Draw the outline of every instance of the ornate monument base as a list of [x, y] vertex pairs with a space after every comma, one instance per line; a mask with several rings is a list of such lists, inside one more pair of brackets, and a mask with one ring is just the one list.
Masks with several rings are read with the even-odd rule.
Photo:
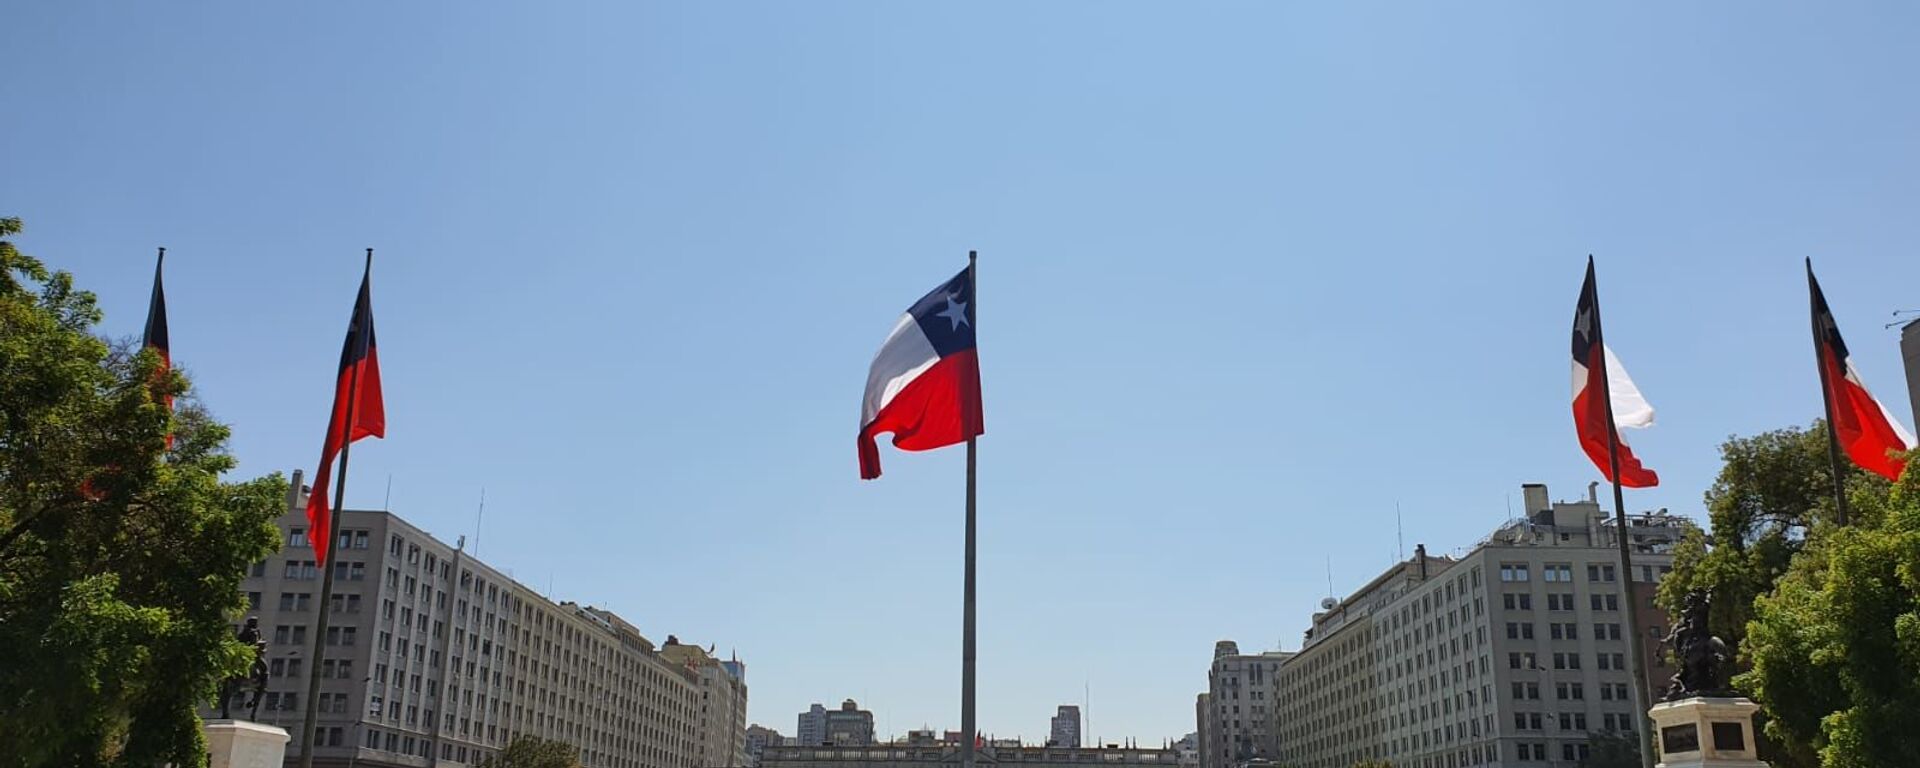
[[1744, 697], [1694, 697], [1655, 705], [1649, 713], [1655, 725], [1655, 740], [1661, 756], [1660, 768], [1768, 768], [1767, 764], [1757, 759], [1752, 716], [1760, 707]]
[[290, 738], [288, 732], [279, 727], [247, 721], [229, 720], [207, 720], [203, 725], [210, 758], [210, 768], [282, 768], [285, 760], [286, 745]]

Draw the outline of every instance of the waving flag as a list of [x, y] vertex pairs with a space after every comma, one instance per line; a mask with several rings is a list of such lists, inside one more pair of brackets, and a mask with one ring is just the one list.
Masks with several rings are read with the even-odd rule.
[[[160, 366], [155, 375], [155, 382], [165, 382], [171, 368], [170, 350], [165, 301], [162, 280], [162, 269], [164, 261], [165, 249], [161, 247], [158, 252], [147, 321], [143, 332], [142, 347], [155, 350], [160, 360]], [[173, 396], [166, 393], [163, 398], [168, 410], [173, 408]], [[173, 436], [170, 431], [165, 442], [170, 450], [173, 445]]]
[[1848, 350], [1812, 270], [1809, 258], [1807, 265], [1814, 334], [1824, 396], [1831, 428], [1839, 445], [1856, 465], [1892, 480], [1897, 480], [1906, 462], [1889, 454], [1895, 451], [1908, 451], [1917, 445], [1916, 439], [1870, 392], [1851, 363]]
[[915, 452], [957, 444], [983, 433], [981, 387], [975, 341], [972, 269], [967, 269], [920, 299], [900, 318], [872, 362], [863, 398], [858, 443], [860, 475], [863, 479], [876, 479], [881, 473], [876, 435], [891, 432], [895, 447]]
[[367, 272], [363, 277], [341, 355], [330, 422], [306, 511], [309, 528], [308, 538], [322, 568], [327, 567], [329, 550], [332, 539], [332, 509], [329, 505], [328, 478], [334, 459], [350, 443], [365, 437], [384, 437], [385, 420], [373, 320], [370, 303], [370, 255], [369, 251]]
[[1580, 441], [1585, 452], [1609, 481], [1616, 481], [1612, 471], [1613, 452], [1617, 452], [1620, 485], [1628, 487], [1651, 487], [1658, 484], [1658, 474], [1642, 466], [1619, 431], [1621, 427], [1644, 428], [1654, 424], [1654, 411], [1610, 349], [1604, 345], [1593, 263], [1590, 256], [1584, 283], [1577, 304], [1572, 336], [1572, 364], [1573, 412]]

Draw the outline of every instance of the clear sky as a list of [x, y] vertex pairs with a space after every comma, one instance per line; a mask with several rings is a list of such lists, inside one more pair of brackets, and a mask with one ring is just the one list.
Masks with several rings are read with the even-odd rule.
[[957, 726], [963, 454], [884, 452], [885, 478], [859, 483], [853, 443], [866, 364], [902, 309], [980, 252], [980, 339], [988, 430], [980, 448], [980, 722], [986, 732], [1042, 740], [1053, 707], [1092, 693], [1091, 731], [1153, 743], [1188, 732], [1214, 640], [1294, 648], [1329, 580], [1344, 595], [1391, 562], [1398, 503], [1407, 541], [1446, 554], [1498, 526], [1525, 481], [1571, 499], [1598, 476], [1575, 444], [1569, 407], [1569, 327], [1585, 255], [1597, 255], [1609, 339], [1660, 414], [1634, 445], [1665, 482], [1628, 502], [1698, 515], [1722, 438], [1813, 420], [1820, 412], [1800, 259], [1812, 255], [1866, 380], [1906, 418], [1892, 310], [1920, 307], [1920, 8], [1904, 3], [904, 3], [353, 3], [308, 5], [14, 3], [0, 35], [0, 213], [26, 219], [20, 243], [101, 294], [109, 334], [138, 334], [155, 246], [168, 246], [173, 352], [226, 421], [246, 475], [314, 466], [363, 247], [376, 246], [375, 293], [389, 438], [355, 447], [349, 504], [391, 508], [558, 597], [609, 606], [661, 641], [670, 632], [747, 661], [752, 719], [790, 733], [806, 705], [854, 697], [875, 709], [882, 731]]

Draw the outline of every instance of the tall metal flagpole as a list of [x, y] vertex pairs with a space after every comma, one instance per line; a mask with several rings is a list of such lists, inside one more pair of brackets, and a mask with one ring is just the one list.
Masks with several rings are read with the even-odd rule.
[[[321, 672], [334, 578], [333, 557], [319, 563], [323, 573], [322, 587], [314, 633], [305, 716], [300, 745], [300, 768], [312, 768]], [[329, 530], [325, 532], [328, 552], [335, 556], [334, 539], [344, 505], [344, 496], [357, 400], [360, 365], [357, 361], [351, 370], [340, 457], [333, 493]], [[366, 270], [369, 275], [373, 249], [368, 247], [366, 254]], [[365, 338], [363, 334], [360, 339], [364, 344]]]
[[1826, 366], [1822, 333], [1819, 321], [1819, 306], [1815, 299], [1818, 290], [1809, 256], [1806, 260], [1812, 330], [1821, 387], [1828, 440], [1828, 448], [1836, 507], [1836, 522], [1845, 527], [1849, 521], [1849, 513], [1844, 488], [1846, 473], [1838, 443], [1830, 375]]
[[[975, 764], [976, 716], [975, 710], [976, 622], [976, 436], [967, 438], [966, 467], [963, 638], [961, 768], [973, 768]], [[966, 309], [971, 324], [977, 314], [978, 294], [976, 274], [977, 268], [977, 251], [969, 251], [968, 279], [975, 296]], [[977, 345], [977, 323], [974, 327]]]
[[1619, 550], [1622, 592], [1630, 643], [1630, 668], [1633, 689], [1638, 708], [1640, 759], [1643, 768], [1655, 768], [1652, 733], [1649, 715], [1651, 704], [1646, 681], [1644, 646], [1636, 599], [1633, 594], [1633, 575], [1630, 553], [1628, 526], [1620, 477], [1618, 434], [1611, 405], [1610, 381], [1604, 349], [1603, 325], [1596, 279], [1593, 287], [1594, 303], [1593, 342], [1603, 347], [1600, 358], [1602, 386], [1601, 390], [1608, 432], [1610, 473], [1615, 507], [1616, 537]]

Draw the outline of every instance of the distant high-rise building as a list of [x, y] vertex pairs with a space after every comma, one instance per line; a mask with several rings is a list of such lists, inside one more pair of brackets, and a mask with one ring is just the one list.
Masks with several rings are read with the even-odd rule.
[[695, 722], [695, 765], [704, 768], [748, 765], [748, 753], [745, 740], [747, 692], [744, 680], [744, 664], [736, 660], [720, 661], [708, 650], [680, 643], [677, 637], [670, 635], [660, 651], [662, 657], [693, 672], [700, 688], [701, 707]]
[[829, 710], [817, 703], [812, 705], [808, 711], [800, 714], [798, 721], [798, 745], [803, 746], [862, 746], [875, 743], [872, 711], [860, 709], [854, 699], [845, 699], [838, 710]]
[[1912, 416], [1916, 429], [1920, 429], [1920, 318], [1908, 323], [1903, 327], [1900, 341], [1910, 401]]
[[1057, 708], [1057, 713], [1051, 720], [1049, 746], [1076, 747], [1081, 746], [1081, 716], [1080, 707], [1073, 705], [1062, 705]]
[[822, 704], [816, 703], [811, 705], [810, 709], [799, 714], [797, 724], [796, 739], [798, 746], [820, 746], [825, 742], [826, 726], [826, 710]]
[[783, 746], [785, 739], [778, 731], [756, 724], [752, 724], [746, 729], [745, 746], [749, 766], [759, 766], [765, 748]]
[[1213, 661], [1209, 670], [1209, 689], [1197, 706], [1197, 728], [1203, 740], [1200, 751], [1202, 768], [1230, 768], [1256, 758], [1272, 758], [1276, 748], [1269, 724], [1277, 669], [1293, 655], [1287, 652], [1272, 651], [1242, 656], [1235, 641], [1224, 640], [1216, 643]]

